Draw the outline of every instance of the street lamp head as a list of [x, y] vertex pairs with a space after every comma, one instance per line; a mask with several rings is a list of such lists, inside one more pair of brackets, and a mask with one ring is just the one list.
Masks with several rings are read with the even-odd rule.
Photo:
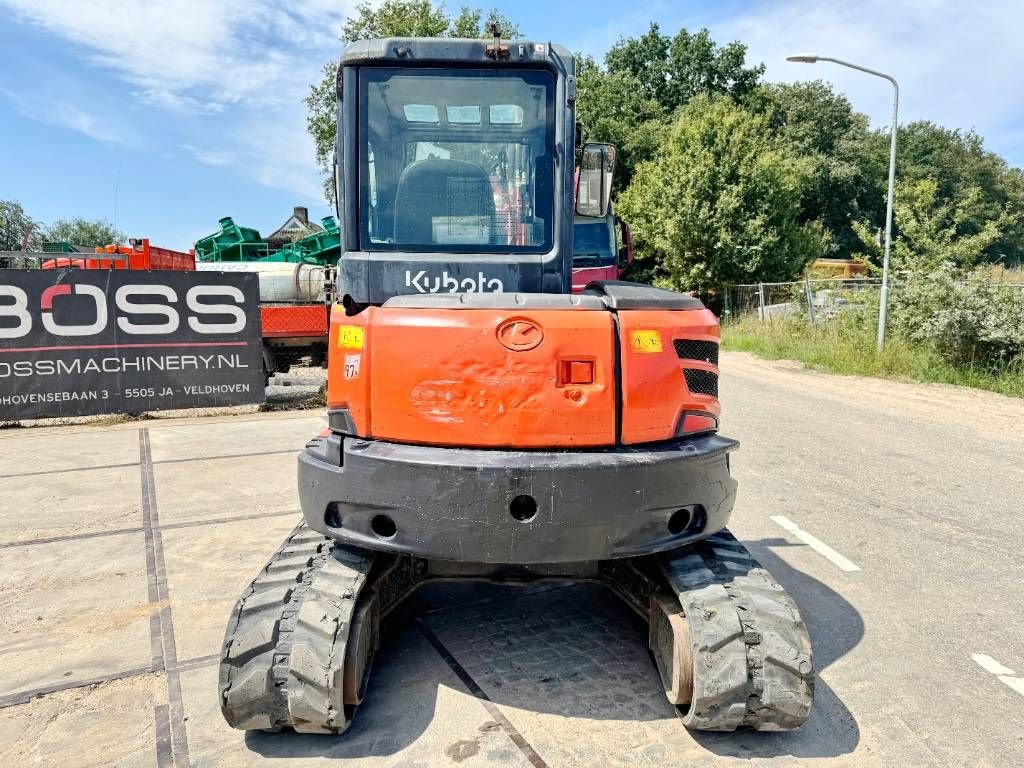
[[786, 60], [791, 62], [810, 63], [816, 63], [818, 60], [818, 54], [814, 53], [798, 53], [786, 57]]

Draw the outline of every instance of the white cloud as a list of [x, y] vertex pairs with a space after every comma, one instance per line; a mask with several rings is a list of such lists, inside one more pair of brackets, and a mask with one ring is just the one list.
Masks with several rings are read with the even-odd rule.
[[139, 137], [124, 121], [106, 114], [97, 114], [93, 110], [85, 108], [68, 98], [48, 96], [38, 92], [19, 93], [5, 87], [0, 87], [0, 95], [10, 102], [16, 111], [24, 117], [44, 123], [76, 131], [96, 141], [107, 144], [117, 144], [129, 146], [137, 146], [141, 143]]
[[167, 102], [177, 98], [177, 107], [189, 104], [188, 99], [231, 103], [243, 100], [270, 103], [280, 102], [282, 86], [294, 85], [293, 79], [310, 69], [303, 54], [337, 46], [337, 31], [351, 3], [308, 0], [288, 3], [265, 0], [177, 0], [117, 2], [106, 0], [0, 0], [16, 17], [80, 46], [92, 62], [111, 70]]
[[180, 146], [202, 164], [217, 167], [233, 167], [242, 170], [257, 182], [271, 188], [287, 190], [310, 204], [319, 204], [324, 198], [312, 160], [314, 152], [312, 141], [304, 129], [304, 114], [297, 104], [295, 109], [275, 111], [271, 119], [245, 122], [238, 128], [218, 137], [218, 141], [227, 143], [216, 146], [201, 146], [191, 143], [184, 143]]
[[204, 148], [190, 143], [184, 143], [180, 146], [187, 151], [199, 162], [205, 165], [216, 166], [225, 166], [237, 163], [238, 159], [236, 153], [229, 150]]
[[816, 0], [779, 0], [741, 17], [711, 25], [719, 43], [737, 39], [749, 45], [748, 62], [765, 61], [767, 79], [784, 81], [824, 79], [848, 96], [856, 109], [868, 113], [876, 126], [888, 123], [892, 89], [886, 82], [830, 63], [810, 65], [785, 62], [785, 56], [794, 52], [812, 51], [887, 72], [900, 81], [900, 122], [922, 119], [931, 120], [951, 128], [976, 129], [985, 137], [987, 145], [1018, 164], [1024, 161], [1020, 130], [1024, 112], [1024, 90], [1020, 86], [1024, 63], [1024, 48], [1018, 40], [1024, 25], [1024, 5], [1017, 0], [992, 0], [972, 4], [934, 0], [863, 0], [857, 3]]
[[[322, 195], [304, 122], [305, 108], [300, 99], [306, 95], [309, 84], [319, 80], [324, 61], [338, 54], [340, 26], [356, 0], [177, 0], [113, 2], [106, 0], [0, 0], [0, 7], [11, 10], [15, 20], [36, 26], [71, 44], [87, 63], [111, 72], [135, 88], [129, 94], [143, 104], [180, 116], [182, 138], [174, 143], [206, 165], [233, 166], [263, 184], [320, 200]], [[119, 114], [119, 132], [111, 132], [83, 110], [55, 110], [62, 125], [104, 142], [113, 142], [130, 130], [128, 114]], [[30, 110], [20, 110], [29, 117], [53, 121], [58, 119]], [[228, 147], [205, 145], [211, 136], [215, 143], [231, 140]]]

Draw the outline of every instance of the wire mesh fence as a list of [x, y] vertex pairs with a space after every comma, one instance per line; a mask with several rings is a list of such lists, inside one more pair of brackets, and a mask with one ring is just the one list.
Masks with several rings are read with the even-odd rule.
[[722, 303], [722, 321], [727, 322], [751, 316], [767, 321], [784, 318], [803, 317], [812, 323], [832, 317], [841, 312], [860, 311], [873, 304], [877, 310], [882, 280], [874, 278], [831, 278], [827, 279], [808, 279], [790, 282], [762, 283], [726, 286], [723, 290]]

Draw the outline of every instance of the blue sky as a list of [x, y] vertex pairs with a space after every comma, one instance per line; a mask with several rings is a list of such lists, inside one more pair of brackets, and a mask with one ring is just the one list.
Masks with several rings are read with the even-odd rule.
[[[181, 249], [216, 229], [217, 219], [225, 214], [267, 233], [281, 223], [294, 205], [306, 205], [317, 219], [329, 213], [321, 194], [301, 101], [324, 62], [338, 54], [337, 33], [354, 0], [0, 0], [0, 199], [18, 199], [32, 217], [45, 222], [76, 215], [113, 220], [131, 236], [148, 236], [157, 244]], [[1002, 0], [967, 3], [933, 0], [862, 0], [858, 3], [802, 0], [637, 2], [596, 0], [584, 3], [521, 0], [497, 4], [521, 25], [524, 35], [600, 56], [620, 37], [641, 34], [653, 19], [668, 33], [707, 26], [720, 44], [736, 38], [749, 46], [748, 61], [766, 62], [768, 80], [826, 79], [881, 126], [888, 120], [890, 97], [885, 82], [826, 64], [812, 66], [785, 63], [787, 52], [814, 50], [888, 71], [902, 82], [901, 120], [929, 119], [951, 127], [976, 128], [1011, 164], [1024, 166], [1024, 48], [1017, 39], [1024, 26], [1024, 3]]]

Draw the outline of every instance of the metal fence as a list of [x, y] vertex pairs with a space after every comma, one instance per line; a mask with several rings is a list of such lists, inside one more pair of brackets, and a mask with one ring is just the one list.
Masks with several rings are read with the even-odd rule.
[[762, 283], [726, 286], [723, 290], [722, 317], [723, 323], [752, 315], [764, 320], [799, 316], [803, 316], [812, 323], [840, 312], [857, 310], [872, 304], [877, 308], [882, 280], [874, 278], [831, 278], [827, 279], [807, 279], [791, 282]]

